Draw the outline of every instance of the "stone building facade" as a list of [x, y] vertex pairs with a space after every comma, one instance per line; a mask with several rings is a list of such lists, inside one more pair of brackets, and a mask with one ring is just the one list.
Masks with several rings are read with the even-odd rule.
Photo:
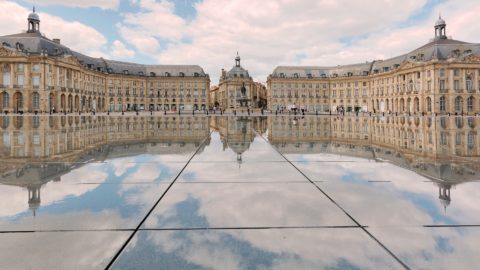
[[249, 74], [247, 70], [242, 67], [240, 63], [241, 59], [238, 53], [235, 62], [235, 66], [228, 72], [223, 69], [219, 81], [219, 86], [212, 89], [211, 93], [211, 97], [213, 97], [212, 104], [215, 107], [222, 109], [246, 109], [265, 108], [267, 101], [267, 91], [265, 86], [259, 82], [255, 82]]
[[28, 18], [28, 32], [0, 37], [0, 111], [5, 112], [47, 112], [51, 111], [68, 112], [150, 110], [200, 110], [207, 107], [209, 103], [208, 91], [210, 87], [210, 79], [200, 66], [192, 65], [142, 65], [90, 57], [71, 50], [60, 43], [58, 39], [51, 40], [40, 34], [40, 19], [34, 11]]
[[446, 22], [440, 18], [435, 25], [435, 36], [432, 41], [413, 51], [390, 59], [359, 64], [330, 67], [293, 67], [281, 66], [276, 68], [267, 79], [269, 109], [276, 110], [302, 109], [312, 112], [318, 111], [322, 112], [355, 111], [442, 114], [452, 113], [463, 114], [480, 113], [480, 44], [473, 44], [448, 38], [446, 34]]

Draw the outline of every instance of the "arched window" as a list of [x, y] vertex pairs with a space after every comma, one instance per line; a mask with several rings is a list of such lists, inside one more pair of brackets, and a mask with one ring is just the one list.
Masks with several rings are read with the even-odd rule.
[[445, 98], [444, 96], [440, 97], [439, 104], [439, 106], [441, 108], [439, 108], [441, 112], [445, 112], [446, 108], [446, 103]]
[[33, 109], [35, 110], [39, 110], [40, 100], [39, 94], [38, 92], [34, 92], [32, 96], [33, 105]]
[[5, 64], [3, 68], [3, 80], [2, 82], [3, 86], [7, 87], [10, 86], [11, 82], [11, 71], [10, 66], [9, 64]]
[[462, 107], [463, 99], [459, 96], [455, 98], [455, 111], [461, 111], [462, 109]]
[[471, 96], [467, 98], [467, 111], [469, 112], [473, 112], [474, 101], [474, 97], [472, 96]]

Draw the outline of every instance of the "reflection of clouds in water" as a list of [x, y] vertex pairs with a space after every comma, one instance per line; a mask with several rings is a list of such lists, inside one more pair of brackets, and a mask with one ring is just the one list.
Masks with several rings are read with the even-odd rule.
[[0, 208], [0, 217], [10, 216], [27, 210], [28, 208], [27, 195], [28, 197], [28, 191], [26, 188], [22, 188], [13, 186], [0, 185], [0, 205], [3, 205]]
[[[51, 181], [42, 186], [40, 190], [41, 198], [41, 206], [43, 207], [57, 203], [63, 202], [68, 197], [78, 197], [90, 191], [94, 190], [102, 183], [106, 181], [108, 174], [104, 165], [91, 163], [75, 169], [74, 169], [61, 177], [60, 182], [55, 182]], [[0, 204], [8, 206], [9, 207], [0, 207], [0, 216], [10, 216], [18, 214], [28, 210], [28, 188], [1, 185], [0, 188]], [[97, 184], [82, 185], [81, 183], [91, 181]], [[5, 199], [4, 203], [1, 202]]]
[[191, 162], [186, 168], [178, 180], [183, 181], [191, 182], [200, 181], [216, 182], [231, 181], [241, 181], [245, 182], [260, 181], [268, 182], [275, 181], [290, 181], [307, 182], [307, 180], [294, 168], [287, 162], [258, 162], [242, 163], [240, 166], [237, 162], [201, 163], [195, 163]]
[[[203, 217], [209, 226], [214, 227], [226, 226], [230, 227], [245, 226], [302, 226], [325, 225], [353, 225], [352, 221], [314, 187], [309, 183], [300, 183], [296, 184], [175, 184], [163, 199], [146, 222], [146, 228], [161, 226], [166, 227], [173, 227], [204, 226], [203, 222], [199, 222], [198, 217]], [[189, 204], [189, 208], [180, 211], [178, 207], [182, 207], [190, 200], [195, 200], [196, 204]], [[188, 210], [192, 210], [195, 206], [196, 210], [186, 217], [181, 213]]]
[[127, 158], [120, 158], [112, 159], [107, 161], [109, 165], [113, 167], [114, 173], [116, 177], [122, 176], [127, 170], [137, 165], [133, 162], [135, 162], [135, 158], [131, 157]]
[[152, 182], [160, 176], [161, 172], [161, 170], [159, 164], [153, 164], [145, 163], [137, 166], [134, 171], [130, 172], [130, 173], [123, 177], [123, 179], [122, 183], [127, 183], [148, 182]]
[[368, 230], [410, 266], [415, 269], [474, 269], [478, 268], [478, 259], [480, 256], [480, 250], [478, 247], [478, 239], [480, 239], [480, 229], [476, 227], [466, 228], [430, 228], [408, 227], [393, 227], [389, 228], [369, 228]]
[[[299, 162], [294, 164], [303, 171], [313, 180], [326, 180], [327, 182], [320, 185], [332, 198], [340, 203], [347, 211], [351, 211], [359, 221], [369, 225], [424, 224], [437, 224], [452, 223], [467, 224], [479, 222], [480, 205], [476, 202], [476, 198], [480, 197], [480, 183], [474, 182], [460, 184], [452, 188], [452, 202], [446, 213], [438, 199], [439, 184], [431, 182], [424, 182], [430, 180], [412, 171], [394, 165], [390, 163], [326, 163], [316, 164], [312, 162]], [[368, 183], [368, 181], [392, 181], [388, 183]], [[367, 205], [370, 211], [364, 211]]]
[[144, 268], [150, 268], [164, 261], [174, 261], [177, 269], [303, 269], [346, 268], [355, 269], [359, 268], [374, 269], [398, 269], [398, 264], [360, 229], [329, 229], [235, 230], [185, 231], [142, 231], [136, 236], [137, 242], [129, 247], [127, 252], [123, 253], [117, 262], [116, 266], [127, 268], [132, 259], [146, 253], [156, 254], [154, 258], [148, 254], [149, 260], [143, 260], [140, 265]]
[[129, 232], [59, 232], [55, 233], [38, 233], [16, 234], [0, 234], [0, 259], [3, 269], [100, 269], [105, 267], [128, 236]]

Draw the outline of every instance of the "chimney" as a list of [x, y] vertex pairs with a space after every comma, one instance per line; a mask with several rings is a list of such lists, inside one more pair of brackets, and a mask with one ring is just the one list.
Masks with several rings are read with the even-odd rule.
[[54, 38], [53, 41], [54, 43], [61, 44], [60, 41], [60, 39], [56, 38]]

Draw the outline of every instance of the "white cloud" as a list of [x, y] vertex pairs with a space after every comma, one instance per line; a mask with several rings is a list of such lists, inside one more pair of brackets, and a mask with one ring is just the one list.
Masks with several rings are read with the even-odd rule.
[[[62, 43], [74, 50], [94, 57], [107, 56], [108, 54], [104, 53], [107, 42], [106, 37], [95, 29], [79, 22], [73, 21], [67, 21], [59, 17], [50, 15], [45, 13], [39, 13], [41, 22], [40, 27], [41, 32], [49, 38], [60, 38]], [[23, 7], [16, 3], [8, 1], [0, 2], [0, 35], [5, 35], [18, 33], [22, 29], [26, 30], [27, 26], [27, 19], [28, 15], [31, 11]]]
[[102, 9], [111, 9], [115, 10], [118, 8], [120, 1], [118, 0], [100, 0], [102, 1], [94, 0], [47, 0], [37, 1], [29, 0], [30, 3], [37, 5], [59, 5], [73, 7], [88, 8], [92, 7], [96, 7]]
[[[417, 22], [412, 26], [398, 27], [405, 24], [409, 18], [425, 5], [427, 1], [349, 1], [269, 0], [244, 2], [240, 0], [206, 0], [195, 4], [196, 17], [190, 21], [183, 19], [174, 13], [174, 4], [170, 1], [137, 0], [132, 3], [140, 7], [139, 12], [125, 14], [119, 29], [123, 38], [146, 55], [157, 59], [159, 63], [198, 64], [204, 67], [215, 82], [222, 67], [229, 69], [232, 65], [236, 51], [240, 51], [243, 66], [259, 81], [264, 81], [276, 65], [327, 65], [348, 64], [387, 58], [405, 53], [426, 43], [433, 35], [433, 25], [440, 10], [447, 20], [449, 33], [468, 41], [473, 41], [480, 27], [476, 22], [475, 17], [480, 8], [474, 1], [466, 0], [445, 3], [437, 6], [432, 15]], [[353, 44], [341, 43], [343, 39], [354, 39]]]
[[134, 56], [135, 54], [136, 53], [132, 50], [128, 49], [125, 45], [125, 44], [118, 40], [115, 40], [113, 43], [111, 54], [113, 57], [122, 58], [130, 58]]

